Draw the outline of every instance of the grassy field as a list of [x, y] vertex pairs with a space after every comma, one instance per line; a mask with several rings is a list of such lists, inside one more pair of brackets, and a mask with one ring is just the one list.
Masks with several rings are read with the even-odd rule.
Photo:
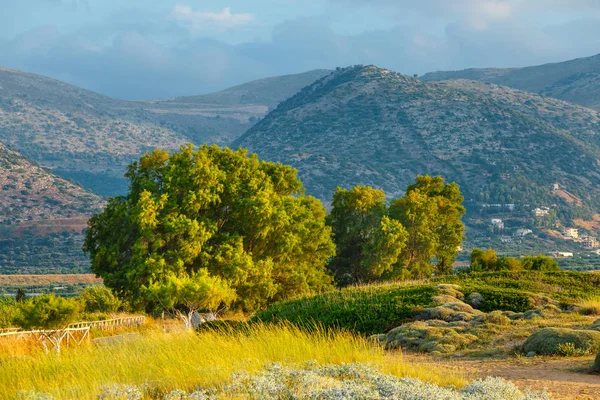
[[257, 325], [244, 332], [209, 330], [197, 334], [185, 331], [165, 334], [159, 331], [148, 332], [140, 338], [110, 345], [70, 348], [59, 355], [33, 351], [30, 356], [11, 356], [4, 353], [0, 378], [0, 391], [10, 398], [25, 393], [47, 393], [59, 399], [95, 399], [105, 385], [120, 384], [146, 386], [145, 392], [154, 398], [158, 398], [174, 389], [193, 390], [198, 387], [217, 388], [227, 383], [234, 372], [244, 371], [249, 374], [257, 373], [270, 363], [277, 362], [285, 366], [297, 366], [311, 360], [319, 364], [363, 363], [372, 365], [381, 372], [400, 377], [412, 377], [445, 386], [463, 387], [467, 378], [459, 372], [429, 363], [405, 362], [399, 352], [388, 352], [364, 338], [347, 332], [336, 332], [319, 330], [308, 333], [290, 325]]

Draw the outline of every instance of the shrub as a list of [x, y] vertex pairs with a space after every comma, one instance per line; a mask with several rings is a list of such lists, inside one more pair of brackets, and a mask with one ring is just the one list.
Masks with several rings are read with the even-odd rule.
[[84, 302], [86, 312], [96, 312], [109, 313], [116, 312], [121, 306], [122, 302], [113, 294], [111, 290], [103, 286], [90, 286], [83, 290], [80, 297]]
[[580, 353], [582, 352], [577, 350], [574, 343], [569, 342], [565, 343], [559, 343], [556, 347], [556, 354], [560, 356], [572, 356], [578, 354], [582, 354]]
[[498, 288], [487, 288], [479, 287], [476, 292], [483, 296], [483, 301], [478, 308], [482, 311], [487, 312], [498, 310], [506, 311], [524, 312], [533, 308], [534, 304], [532, 297], [527, 293], [522, 291]]
[[[595, 352], [600, 350], [600, 332], [589, 330], [575, 330], [563, 328], [544, 328], [532, 334], [525, 342], [522, 346], [522, 352], [526, 354], [532, 352], [541, 355], [550, 355], [557, 354], [571, 346], [564, 347], [566, 343], [570, 343], [574, 346], [574, 350], [583, 353]], [[563, 345], [559, 351], [559, 345]]]
[[81, 307], [81, 303], [76, 299], [69, 299], [58, 297], [52, 294], [29, 298], [26, 302], [19, 303], [17, 312], [14, 318], [14, 323], [19, 326], [25, 329], [39, 328], [52, 329], [63, 328], [78, 317]]
[[592, 372], [600, 373], [600, 353], [598, 353], [596, 357], [592, 368]]
[[289, 301], [274, 304], [266, 310], [258, 313], [253, 319], [266, 322], [287, 321], [303, 326], [309, 327], [320, 325], [326, 328], [341, 328], [368, 335], [385, 332], [407, 320], [413, 318], [415, 314], [415, 308], [432, 306], [436, 290], [430, 286], [421, 286], [405, 287], [390, 285], [380, 286], [350, 287], [342, 290], [299, 300]]
[[0, 296], [0, 328], [7, 328], [12, 326], [14, 318], [17, 312], [17, 306], [16, 302], [12, 298], [4, 296]]

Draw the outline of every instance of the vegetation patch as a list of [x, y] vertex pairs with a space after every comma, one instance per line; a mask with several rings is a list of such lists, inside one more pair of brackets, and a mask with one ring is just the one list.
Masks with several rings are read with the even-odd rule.
[[600, 351], [600, 332], [591, 330], [576, 330], [564, 328], [545, 328], [536, 332], [529, 337], [522, 346], [522, 352], [526, 354], [533, 352], [538, 355], [559, 355], [565, 352], [567, 348], [565, 344], [569, 343], [573, 345], [575, 351], [585, 354]]
[[385, 332], [407, 320], [414, 319], [416, 307], [426, 307], [434, 305], [433, 298], [437, 293], [433, 287], [422, 285], [407, 287], [400, 285], [385, 285], [381, 286], [350, 287], [337, 291], [308, 298], [277, 303], [256, 315], [254, 320], [267, 322], [288, 321], [305, 327], [322, 326], [328, 328], [341, 328], [368, 335]]

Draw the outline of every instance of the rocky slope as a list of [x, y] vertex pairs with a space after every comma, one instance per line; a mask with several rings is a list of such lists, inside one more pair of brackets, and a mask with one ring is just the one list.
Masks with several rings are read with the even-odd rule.
[[595, 56], [567, 61], [523, 68], [497, 69], [498, 68], [469, 69], [461, 71], [442, 71], [425, 74], [421, 79], [429, 81], [434, 81], [456, 79], [468, 79], [497, 84], [556, 98], [584, 106], [600, 110], [600, 54]]
[[10, 226], [29, 225], [43, 221], [49, 221], [84, 220], [84, 225], [88, 216], [102, 206], [104, 202], [100, 197], [70, 182], [56, 176], [46, 170], [24, 158], [20, 154], [0, 143], [0, 221], [5, 227]]
[[[556, 100], [500, 86], [465, 80], [441, 82], [426, 82], [372, 66], [356, 66], [337, 71], [313, 84], [279, 106], [234, 143], [234, 147], [247, 147], [262, 158], [291, 164], [297, 168], [309, 192], [328, 202], [336, 185], [347, 187], [359, 184], [381, 187], [392, 197], [402, 195], [407, 184], [413, 181], [417, 174], [439, 174], [460, 184], [466, 197], [469, 213], [466, 219], [476, 224], [483, 206], [496, 203], [514, 204], [524, 212], [518, 218], [527, 219], [533, 206], [556, 206], [565, 221], [579, 214], [586, 218], [600, 209], [600, 174], [598, 168], [600, 156], [600, 117], [595, 111]], [[570, 202], [553, 191], [554, 183], [578, 201]]]

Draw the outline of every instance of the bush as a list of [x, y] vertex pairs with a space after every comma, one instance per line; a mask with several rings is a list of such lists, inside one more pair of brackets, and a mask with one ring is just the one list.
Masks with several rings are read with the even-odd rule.
[[573, 344], [573, 352], [578, 352], [584, 354], [592, 352], [596, 352], [600, 350], [600, 332], [589, 330], [575, 330], [563, 328], [544, 328], [532, 334], [525, 342], [522, 346], [522, 352], [526, 354], [530, 352], [533, 352], [539, 355], [550, 355], [559, 354], [565, 351], [567, 342]]
[[487, 288], [479, 287], [475, 290], [483, 297], [483, 301], [479, 305], [479, 309], [485, 312], [489, 312], [497, 310], [505, 311], [524, 312], [531, 309], [535, 306], [533, 299], [528, 293], [517, 290], [504, 289], [500, 288]]
[[266, 310], [258, 313], [253, 319], [266, 322], [289, 321], [300, 326], [311, 327], [318, 325], [328, 328], [341, 328], [368, 335], [385, 332], [414, 317], [416, 308], [433, 306], [433, 297], [437, 294], [435, 289], [430, 286], [401, 287], [391, 285], [379, 286], [353, 287], [309, 298], [283, 302], [274, 304]]
[[118, 311], [121, 306], [122, 302], [113, 294], [111, 290], [103, 286], [90, 286], [83, 290], [80, 297], [84, 302], [86, 312], [95, 312], [110, 313]]
[[592, 368], [592, 372], [600, 373], [600, 353], [598, 353], [596, 357]]
[[0, 296], [0, 328], [7, 328], [13, 326], [13, 320], [17, 312], [17, 303], [12, 298], [4, 296]]
[[76, 320], [81, 309], [81, 304], [79, 300], [71, 298], [68, 299], [55, 296], [54, 294], [49, 294], [30, 298], [26, 301], [19, 304], [17, 313], [14, 318], [14, 323], [24, 329], [42, 328], [43, 329], [56, 329], [63, 328], [71, 322]]

